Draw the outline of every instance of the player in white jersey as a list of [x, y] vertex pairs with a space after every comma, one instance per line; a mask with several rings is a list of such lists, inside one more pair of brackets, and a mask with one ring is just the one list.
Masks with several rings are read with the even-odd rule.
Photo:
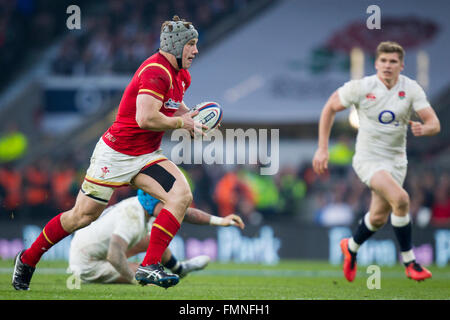
[[[396, 42], [381, 42], [377, 48], [375, 64], [376, 74], [362, 79], [349, 81], [333, 93], [323, 108], [319, 124], [318, 148], [313, 159], [313, 167], [316, 173], [323, 174], [328, 168], [328, 141], [335, 114], [353, 105], [356, 107], [360, 124], [357, 136], [353, 167], [358, 176], [371, 190], [371, 201], [369, 211], [364, 217], [351, 238], [342, 240], [340, 244], [344, 255], [343, 272], [348, 281], [352, 281], [356, 275], [356, 254], [360, 246], [389, 220], [389, 215], [399, 245], [407, 277], [419, 281], [431, 277], [431, 272], [417, 263], [412, 248], [411, 225], [409, 211], [409, 196], [402, 186], [407, 172], [406, 137], [409, 124], [414, 136], [429, 136], [437, 134], [440, 130], [440, 122], [429, 103], [423, 90], [414, 80], [400, 74], [404, 67], [404, 49]], [[409, 120], [414, 111], [423, 122]]]
[[[139, 189], [136, 197], [128, 198], [105, 210], [99, 219], [95, 221], [87, 227], [76, 231], [71, 243], [69, 259], [69, 270], [84, 282], [109, 283], [136, 283], [134, 275], [139, 265], [126, 260], [130, 257], [147, 250], [151, 227], [162, 206], [162, 202]], [[201, 210], [193, 208], [188, 208], [184, 220], [189, 223], [206, 225], [227, 226], [235, 225], [243, 229], [245, 226], [240, 217], [233, 214], [223, 218], [211, 215]], [[179, 263], [168, 247], [162, 257], [162, 264], [181, 277], [192, 271], [203, 269], [209, 262], [209, 256], [198, 256]]]

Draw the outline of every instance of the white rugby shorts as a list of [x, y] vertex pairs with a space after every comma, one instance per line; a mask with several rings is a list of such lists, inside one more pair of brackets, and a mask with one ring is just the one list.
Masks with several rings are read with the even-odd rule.
[[357, 175], [361, 181], [369, 187], [370, 187], [370, 181], [373, 175], [377, 172], [383, 170], [389, 172], [396, 182], [401, 186], [403, 186], [407, 171], [407, 164], [400, 162], [396, 162], [392, 160], [380, 159], [367, 159], [355, 157], [354, 156], [352, 165]]
[[110, 147], [100, 138], [93, 152], [86, 175], [81, 187], [81, 191], [98, 203], [107, 204], [116, 188], [129, 185], [132, 179], [141, 171], [147, 167], [167, 159], [163, 154], [161, 149], [155, 151], [151, 153], [137, 156], [132, 156], [121, 153], [114, 150]]

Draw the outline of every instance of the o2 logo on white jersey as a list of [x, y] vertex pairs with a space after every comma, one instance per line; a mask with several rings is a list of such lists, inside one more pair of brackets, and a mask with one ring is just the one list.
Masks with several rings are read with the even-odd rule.
[[396, 119], [395, 113], [389, 110], [385, 110], [381, 112], [378, 117], [379, 122], [383, 124], [390, 124], [394, 122], [394, 125], [397, 126], [399, 125], [399, 121], [397, 120]]

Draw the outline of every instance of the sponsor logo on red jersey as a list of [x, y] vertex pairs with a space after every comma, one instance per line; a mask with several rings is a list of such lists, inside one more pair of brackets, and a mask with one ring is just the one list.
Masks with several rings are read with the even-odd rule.
[[107, 132], [106, 131], [105, 138], [112, 142], [115, 142], [116, 140], [116, 139], [111, 133]]
[[169, 100], [164, 103], [165, 107], [169, 109], [173, 109], [178, 110], [179, 106], [180, 106], [180, 102], [176, 102], [170, 98], [169, 99]]

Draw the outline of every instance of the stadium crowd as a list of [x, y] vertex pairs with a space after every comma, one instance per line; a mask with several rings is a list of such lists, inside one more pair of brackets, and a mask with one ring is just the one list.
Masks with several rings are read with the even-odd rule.
[[53, 64], [52, 71], [56, 74], [89, 74], [134, 72], [137, 65], [156, 49], [161, 22], [176, 14], [188, 20], [195, 21], [201, 37], [203, 31], [214, 24], [219, 22], [225, 17], [244, 8], [256, 0], [172, 0], [168, 1], [146, 0], [106, 0], [93, 2], [88, 0], [78, 0], [76, 4], [81, 8], [82, 28], [67, 33], [66, 22], [69, 15], [66, 11], [69, 6], [73, 4], [71, 0], [0, 0], [0, 66], [2, 73], [0, 80], [0, 87], [4, 86], [19, 74], [18, 70], [26, 68], [39, 53], [63, 35], [63, 44]]
[[[13, 78], [19, 74], [18, 70], [24, 69], [27, 65], [27, 59], [32, 59], [40, 50], [44, 49], [66, 30], [65, 26], [65, 22], [67, 18], [66, 9], [72, 2], [69, 0], [62, 0], [58, 1], [46, 0], [0, 0], [0, 67], [2, 71], [2, 75], [0, 78], [0, 87], [7, 84]], [[81, 5], [88, 2], [87, 0], [81, 0], [76, 2]]]
[[[190, 184], [194, 197], [193, 206], [223, 216], [236, 212], [248, 223], [257, 225], [270, 220], [293, 220], [305, 223], [313, 223], [326, 226], [339, 225], [350, 225], [359, 219], [367, 211], [370, 197], [368, 189], [359, 181], [350, 165], [331, 164], [329, 174], [323, 177], [317, 176], [312, 170], [311, 163], [305, 163], [297, 167], [284, 167], [274, 176], [259, 175], [259, 166], [243, 166], [231, 168], [219, 165], [184, 165], [182, 169]], [[0, 165], [0, 210], [2, 219], [36, 219], [47, 218], [69, 208], [73, 205], [85, 172], [85, 161], [77, 163], [76, 156], [60, 160], [45, 158], [20, 170], [7, 163]], [[409, 170], [405, 185], [411, 196], [411, 214], [419, 226], [450, 226], [450, 173], [431, 169], [417, 170]], [[116, 190], [110, 204], [114, 204], [125, 198], [136, 194], [136, 190], [130, 187], [123, 187]]]
[[70, 33], [64, 40], [58, 55], [53, 63], [52, 70], [54, 74], [63, 75], [85, 75], [126, 74], [133, 73], [143, 61], [158, 49], [161, 23], [176, 14], [188, 21], [194, 21], [199, 34], [200, 40], [206, 30], [227, 16], [242, 9], [255, 0], [216, 0], [212, 1], [200, 0], [187, 0], [155, 1], [109, 0], [106, 5], [90, 11], [93, 15], [83, 18], [83, 28], [78, 32]]

